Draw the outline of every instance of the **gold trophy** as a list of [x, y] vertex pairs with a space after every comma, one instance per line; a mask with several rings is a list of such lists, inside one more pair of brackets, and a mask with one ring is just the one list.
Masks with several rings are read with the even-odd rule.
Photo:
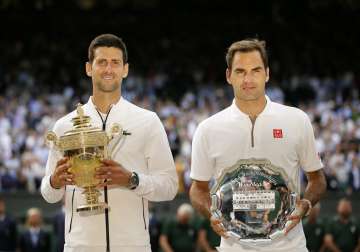
[[112, 125], [110, 135], [98, 128], [92, 126], [90, 122], [91, 118], [89, 116], [85, 115], [81, 104], [77, 104], [77, 116], [72, 119], [73, 129], [65, 132], [63, 136], [58, 137], [55, 133], [51, 131], [46, 134], [46, 139], [48, 143], [53, 142], [55, 148], [61, 151], [65, 157], [69, 157], [69, 161], [72, 167], [67, 170], [74, 175], [74, 181], [77, 186], [84, 189], [83, 193], [85, 196], [86, 204], [77, 207], [77, 211], [85, 215], [89, 215], [103, 212], [109, 206], [104, 202], [99, 202], [100, 191], [95, 187], [103, 181], [95, 178], [95, 172], [97, 167], [101, 166], [101, 160], [110, 156], [108, 146], [109, 142], [116, 136], [121, 136], [123, 132], [121, 127], [117, 124]]

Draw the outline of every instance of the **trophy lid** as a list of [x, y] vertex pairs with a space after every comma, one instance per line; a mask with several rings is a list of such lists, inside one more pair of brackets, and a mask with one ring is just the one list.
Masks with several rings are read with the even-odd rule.
[[76, 109], [77, 115], [70, 120], [73, 124], [72, 129], [65, 132], [64, 135], [60, 136], [58, 140], [55, 134], [53, 133], [48, 134], [47, 139], [54, 142], [62, 151], [66, 151], [79, 149], [89, 147], [96, 147], [105, 146], [109, 143], [109, 139], [106, 132], [97, 127], [93, 127], [90, 122], [91, 120], [90, 116], [85, 115], [84, 111], [81, 104], [78, 104]]
[[78, 103], [77, 106], [76, 110], [77, 112], [77, 116], [76, 116], [71, 119], [71, 121], [73, 124], [73, 129], [70, 130], [65, 132], [64, 135], [65, 136], [71, 135], [78, 134], [81, 132], [83, 133], [88, 132], [102, 132], [102, 130], [101, 129], [97, 127], [93, 127], [90, 122], [91, 120], [90, 116], [85, 115], [84, 111], [82, 107], [82, 104]]

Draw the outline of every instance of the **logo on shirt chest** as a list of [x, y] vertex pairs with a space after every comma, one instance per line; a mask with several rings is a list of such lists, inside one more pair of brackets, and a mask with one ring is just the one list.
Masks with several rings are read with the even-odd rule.
[[273, 129], [273, 137], [276, 138], [283, 138], [283, 134], [282, 129]]

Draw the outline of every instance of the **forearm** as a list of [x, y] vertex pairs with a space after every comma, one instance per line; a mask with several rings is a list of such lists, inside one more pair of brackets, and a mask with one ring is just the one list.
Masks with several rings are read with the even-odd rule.
[[61, 200], [62, 199], [65, 192], [65, 190], [64, 188], [58, 189], [53, 188], [50, 183], [50, 175], [47, 175], [49, 176], [45, 176], [42, 180], [41, 187], [41, 193], [44, 199], [49, 203], [55, 203]]
[[199, 233], [199, 244], [202, 250], [205, 251], [211, 251], [212, 249], [209, 244], [206, 238], [206, 231], [204, 230], [200, 230]]
[[360, 238], [359, 236], [357, 247], [356, 245], [355, 252], [360, 252]]
[[341, 251], [336, 245], [333, 240], [333, 239], [332, 235], [328, 234], [327, 234], [324, 239], [324, 241], [326, 249], [330, 250], [332, 252], [341, 252]]
[[319, 252], [325, 252], [326, 246], [323, 244], [320, 248]]
[[164, 252], [173, 252], [173, 250], [170, 245], [166, 236], [165, 235], [161, 235], [159, 239], [159, 243], [161, 248]]
[[208, 219], [210, 219], [211, 215], [210, 210], [211, 201], [210, 200], [210, 194], [208, 189], [200, 188], [193, 183], [190, 189], [190, 199], [193, 206], [198, 212]]
[[63, 198], [65, 191], [64, 187], [57, 189], [53, 187], [50, 180], [56, 169], [56, 166], [59, 161], [62, 157], [61, 153], [60, 153], [53, 149], [51, 149], [48, 158], [46, 166], [46, 171], [45, 175], [42, 180], [41, 185], [41, 193], [44, 199], [49, 203], [55, 203], [59, 201]]
[[308, 179], [308, 183], [304, 194], [304, 198], [309, 200], [311, 201], [313, 207], [316, 203], [318, 203], [321, 198], [325, 195], [326, 191], [326, 180], [324, 174], [322, 170], [318, 170], [320, 171], [312, 172], [307, 174]]
[[330, 244], [326, 247], [332, 252], [341, 252], [341, 251], [336, 245], [332, 243], [333, 244]]

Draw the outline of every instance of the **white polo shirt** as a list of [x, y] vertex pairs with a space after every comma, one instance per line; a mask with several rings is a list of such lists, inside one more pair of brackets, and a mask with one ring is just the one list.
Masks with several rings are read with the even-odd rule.
[[[148, 201], [160, 201], [171, 200], [175, 197], [178, 187], [178, 180], [173, 159], [165, 130], [158, 116], [153, 112], [138, 107], [122, 98], [111, 108], [106, 125], [106, 131], [109, 132], [111, 127], [114, 123], [119, 124], [132, 135], [122, 136], [110, 158], [119, 163], [128, 170], [137, 172], [139, 176], [139, 185], [134, 191], [123, 187], [113, 186], [108, 186], [109, 222], [109, 231], [111, 252], [122, 251], [126, 252], [141, 251], [150, 251], [150, 241], [148, 229], [149, 223]], [[75, 209], [86, 202], [82, 193], [83, 189], [76, 186], [67, 186], [61, 189], [54, 189], [50, 184], [50, 176], [54, 172], [57, 162], [62, 156], [61, 152], [53, 148], [49, 151], [49, 156], [46, 168], [46, 174], [42, 181], [41, 192], [45, 200], [50, 203], [59, 202], [65, 195], [65, 252], [80, 251], [96, 252], [105, 251], [106, 240], [105, 233], [105, 219], [104, 214], [94, 215], [83, 217]], [[72, 118], [76, 116], [76, 110], [57, 121], [53, 129], [57, 136], [62, 136], [67, 131], [73, 128]], [[102, 121], [91, 98], [83, 107], [85, 114], [91, 117], [91, 122], [94, 127], [102, 128]], [[98, 200], [104, 201], [104, 191], [100, 190], [101, 195]], [[114, 139], [109, 143], [110, 148], [114, 143]]]
[[[272, 165], [283, 168], [291, 181], [295, 186], [295, 190], [300, 194], [300, 167], [307, 172], [319, 170], [323, 166], [316, 150], [313, 129], [310, 121], [307, 115], [299, 109], [272, 102], [268, 97], [266, 107], [258, 116], [253, 124], [248, 115], [240, 111], [234, 101], [231, 106], [223, 110], [200, 123], [193, 138], [192, 151], [191, 178], [200, 181], [209, 181], [213, 176], [216, 180], [223, 169], [233, 166], [241, 159], [264, 159], [270, 161]], [[303, 232], [302, 225], [297, 225], [286, 237], [272, 242], [270, 245], [260, 246], [258, 250], [252, 250], [237, 244], [232, 245], [223, 238], [221, 242], [222, 251], [307, 251], [305, 237]]]

